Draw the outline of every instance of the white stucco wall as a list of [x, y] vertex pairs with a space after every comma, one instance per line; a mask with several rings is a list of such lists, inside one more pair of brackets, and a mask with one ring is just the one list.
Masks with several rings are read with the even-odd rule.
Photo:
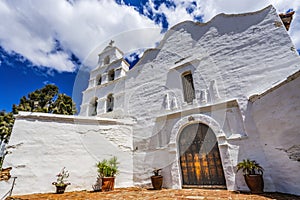
[[[281, 138], [284, 130], [296, 137], [295, 130], [298, 115], [294, 113], [282, 124], [282, 132], [272, 131], [272, 135], [264, 135], [269, 130], [291, 109], [290, 104], [295, 105], [299, 100], [299, 96], [287, 100], [282, 97], [271, 97], [272, 104], [268, 105], [267, 101], [257, 100], [253, 105], [248, 100], [249, 96], [265, 92], [300, 69], [300, 57], [293, 49], [293, 45], [274, 8], [268, 7], [258, 12], [238, 15], [218, 15], [206, 24], [198, 24], [191, 22], [182, 22], [169, 30], [157, 49], [147, 50], [138, 64], [123, 77], [106, 84], [87, 89], [84, 93], [82, 108], [86, 108], [80, 115], [88, 115], [86, 107], [94, 97], [104, 97], [109, 93], [114, 92], [116, 99], [114, 112], [89, 118], [61, 116], [42, 114], [20, 114], [16, 121], [10, 143], [12, 153], [5, 159], [5, 165], [14, 167], [12, 174], [20, 177], [16, 193], [48, 192], [54, 190], [50, 183], [55, 181], [55, 174], [65, 165], [70, 172], [70, 190], [90, 189], [96, 178], [96, 170], [94, 166], [97, 161], [116, 154], [120, 161], [121, 172], [117, 179], [117, 187], [149, 184], [153, 169], [163, 168], [162, 172], [165, 178], [164, 187], [173, 188], [181, 188], [181, 174], [178, 164], [178, 138], [181, 128], [190, 123], [203, 123], [209, 125], [215, 133], [218, 141], [226, 180], [227, 188], [231, 190], [248, 190], [242, 176], [236, 173], [235, 165], [244, 158], [256, 159], [265, 169], [265, 191], [288, 191], [277, 182], [282, 179], [281, 175], [273, 175], [272, 166], [278, 167], [281, 161], [269, 162], [277, 153], [285, 156], [282, 161], [288, 161], [293, 170], [299, 165], [287, 158], [285, 150], [290, 152], [289, 139], [283, 143], [269, 142], [274, 134]], [[190, 105], [183, 101], [181, 74], [189, 70], [193, 75], [196, 97]], [[287, 104], [281, 113], [274, 109], [278, 109], [281, 101]], [[105, 106], [98, 98], [98, 111], [101, 112]], [[295, 126], [291, 133], [284, 124]], [[98, 116], [104, 116], [117, 119], [102, 119]], [[127, 119], [135, 119], [136, 123], [130, 121], [123, 121]], [[272, 145], [276, 146], [281, 150], [274, 150]], [[260, 123], [266, 119], [264, 126]], [[293, 105], [292, 111], [297, 111]], [[293, 188], [291, 192], [299, 188]]]
[[[178, 161], [176, 142], [170, 144], [171, 131], [182, 118], [197, 114], [192, 109], [208, 107], [228, 102], [235, 98], [238, 103], [237, 108], [232, 110], [225, 108], [214, 110], [209, 110], [203, 113], [217, 123], [224, 135], [219, 139], [222, 159], [228, 189], [235, 189], [248, 190], [241, 176], [237, 176], [233, 167], [241, 160], [247, 157], [254, 157], [263, 165], [269, 167], [268, 160], [264, 153], [264, 148], [256, 141], [259, 137], [251, 115], [248, 97], [254, 94], [261, 93], [271, 88], [279, 82], [300, 69], [300, 59], [291, 41], [287, 32], [274, 8], [270, 6], [258, 12], [235, 15], [227, 15], [221, 14], [215, 17], [209, 22], [205, 24], [197, 24], [193, 22], [183, 22], [171, 28], [166, 34], [157, 49], [147, 50], [137, 65], [127, 73], [126, 77], [120, 81], [98, 89], [95, 93], [104, 94], [108, 91], [114, 91], [121, 94], [120, 102], [115, 107], [121, 109], [110, 117], [122, 117], [129, 116], [138, 120], [133, 129], [134, 135], [133, 139], [134, 159], [134, 184], [139, 185], [149, 184], [152, 170], [156, 168], [166, 168], [162, 171], [166, 176], [164, 187], [181, 188], [179, 167], [169, 167]], [[181, 74], [189, 70], [193, 75], [196, 97], [191, 105], [183, 101]], [[275, 186], [268, 170], [265, 174], [266, 191], [276, 191]], [[172, 123], [168, 117], [173, 113], [179, 113]], [[231, 123], [230, 128], [223, 125], [227, 123]], [[174, 181], [171, 177], [178, 177]], [[252, 149], [251, 153], [247, 149]]]
[[132, 150], [132, 122], [129, 120], [118, 120], [94, 118], [87, 118], [59, 115], [53, 115], [41, 113], [31, 113], [21, 112], [16, 118], [8, 149], [9, 153], [5, 159], [4, 166], [9, 166], [14, 167], [10, 174], [17, 177], [16, 184], [12, 194], [40, 193], [47, 192], [55, 192], [55, 187], [50, 184], [56, 180], [56, 176], [64, 166], [70, 173], [69, 181], [71, 185], [67, 187], [67, 191], [78, 190], [92, 190], [92, 185], [96, 183], [97, 171], [95, 164], [105, 158], [109, 158], [116, 155], [120, 163], [119, 167], [120, 172], [116, 179], [116, 187], [127, 187], [133, 185], [133, 177], [132, 173], [133, 169]]
[[[173, 27], [166, 35], [157, 49], [149, 50], [145, 52], [143, 57], [135, 67], [127, 73], [125, 84], [125, 101], [124, 114], [137, 118], [137, 124], [133, 127], [134, 137], [133, 141], [134, 155], [134, 182], [138, 184], [149, 183], [149, 177], [159, 161], [164, 162], [167, 154], [162, 150], [158, 142], [152, 142], [159, 136], [161, 127], [157, 125], [156, 118], [174, 112], [183, 113], [193, 108], [204, 107], [237, 99], [240, 110], [241, 118], [244, 122], [245, 132], [249, 140], [242, 142], [231, 142], [231, 149], [239, 149], [227, 152], [237, 156], [237, 160], [231, 161], [231, 165], [235, 164], [246, 156], [253, 156], [263, 152], [263, 148], [255, 140], [258, 136], [249, 115], [248, 97], [253, 94], [264, 92], [300, 69], [300, 59], [298, 53], [293, 50], [293, 45], [281, 21], [273, 7], [269, 7], [255, 13], [236, 15], [218, 15], [206, 24], [196, 24], [192, 22], [184, 22]], [[184, 102], [182, 89], [181, 74], [186, 71], [191, 71], [193, 75], [196, 98], [191, 105]], [[247, 189], [242, 179], [231, 177], [234, 180], [229, 189]], [[275, 191], [270, 174], [266, 171], [266, 191]], [[263, 164], [267, 163], [267, 158], [263, 154], [259, 159]], [[167, 138], [173, 127], [169, 126], [165, 132]], [[207, 113], [214, 119], [221, 114]], [[208, 94], [205, 100], [201, 95], [204, 90]], [[177, 187], [178, 183], [170, 183], [168, 187]], [[224, 123], [226, 113], [223, 111], [223, 121], [219, 121], [220, 124]], [[250, 148], [255, 149], [249, 154], [244, 153]], [[169, 107], [166, 101], [174, 106]], [[223, 133], [229, 136], [228, 130]], [[164, 127], [165, 121], [160, 125]]]
[[252, 113], [254, 123], [257, 129], [258, 141], [263, 148], [263, 152], [269, 165], [264, 166], [265, 172], [270, 174], [275, 186], [277, 192], [290, 193], [300, 195], [300, 175], [299, 171], [300, 167], [300, 132], [299, 134], [300, 126], [300, 89], [300, 74], [299, 72], [292, 77], [296, 78], [286, 83], [264, 95], [259, 99], [253, 102], [251, 111]]

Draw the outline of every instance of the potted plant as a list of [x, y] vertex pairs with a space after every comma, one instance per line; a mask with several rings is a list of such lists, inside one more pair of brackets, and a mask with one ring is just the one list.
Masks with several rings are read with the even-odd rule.
[[163, 177], [160, 173], [161, 169], [156, 169], [154, 170], [153, 171], [154, 175], [152, 176], [151, 177], [151, 181], [152, 185], [155, 190], [160, 190], [162, 189]]
[[11, 169], [12, 171], [12, 167], [7, 167], [9, 168], [4, 168], [0, 169], [0, 181], [5, 180], [6, 180], [6, 181], [10, 179], [11, 175], [10, 174]]
[[247, 159], [237, 164], [237, 171], [242, 170], [243, 172], [245, 181], [251, 192], [252, 193], [263, 193], [264, 184], [263, 177], [263, 170], [264, 170], [255, 160], [251, 160]]
[[117, 156], [116, 158], [115, 156], [108, 160], [106, 159], [104, 159], [100, 162], [96, 163], [96, 165], [98, 169], [99, 176], [100, 176], [102, 181], [101, 186], [101, 191], [109, 191], [114, 189], [115, 176], [118, 172], [118, 167]]
[[57, 181], [51, 184], [56, 186], [56, 192], [57, 194], [61, 194], [64, 193], [65, 190], [67, 186], [71, 184], [72, 183], [69, 183], [65, 182], [68, 177], [69, 177], [69, 173], [66, 169], [65, 171], [65, 166], [57, 176], [56, 174], [57, 178]]

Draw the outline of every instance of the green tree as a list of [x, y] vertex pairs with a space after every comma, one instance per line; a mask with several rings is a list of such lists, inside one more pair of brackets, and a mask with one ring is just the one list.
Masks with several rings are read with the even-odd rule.
[[14, 118], [12, 113], [6, 113], [5, 111], [1, 111], [0, 114], [0, 147], [2, 143], [3, 142], [7, 143], [11, 133], [14, 122]]
[[[2, 148], [3, 143], [8, 143], [8, 141], [10, 137], [12, 130], [14, 122], [14, 118], [12, 113], [6, 113], [5, 111], [1, 111], [0, 114], [0, 148]], [[4, 157], [6, 153], [7, 152], [0, 152], [0, 171], [2, 168], [2, 164]]]
[[59, 94], [59, 91], [57, 86], [50, 84], [49, 84], [40, 89], [38, 89], [28, 94], [27, 97], [23, 96], [20, 100], [20, 101], [19, 105], [13, 105], [13, 113], [16, 114], [20, 111], [38, 112], [51, 113], [68, 115], [72, 115], [76, 113], [76, 108], [75, 104], [72, 99], [68, 96], [64, 94]]
[[76, 108], [75, 104], [72, 99], [71, 97], [70, 97], [65, 94], [59, 94], [57, 99], [53, 103], [51, 106], [51, 112], [55, 114], [62, 114], [69, 115], [71, 113], [76, 113]]

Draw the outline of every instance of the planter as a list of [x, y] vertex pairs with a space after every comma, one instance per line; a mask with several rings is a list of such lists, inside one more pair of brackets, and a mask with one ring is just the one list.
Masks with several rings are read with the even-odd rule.
[[0, 170], [0, 181], [4, 180], [5, 181], [9, 180], [11, 176], [10, 173], [10, 172], [12, 168], [13, 167], [8, 167], [10, 168], [2, 168], [2, 170]]
[[115, 177], [102, 177], [102, 184], [101, 191], [109, 191], [114, 190], [114, 187]]
[[160, 190], [162, 189], [163, 177], [164, 176], [159, 175], [157, 176], [153, 175], [155, 176], [151, 176], [151, 180], [153, 188], [156, 190]]
[[64, 185], [60, 186], [56, 185], [56, 193], [59, 194], [63, 194], [67, 186], [68, 185]]
[[256, 174], [254, 175], [244, 175], [245, 181], [251, 192], [252, 193], [256, 194], [263, 193], [264, 183], [262, 174]]

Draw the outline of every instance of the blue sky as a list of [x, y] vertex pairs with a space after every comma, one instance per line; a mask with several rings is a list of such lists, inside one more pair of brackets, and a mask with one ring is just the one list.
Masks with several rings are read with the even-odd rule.
[[116, 45], [125, 52], [126, 57], [129, 62], [134, 62], [145, 49], [155, 46], [170, 27], [182, 21], [189, 20], [201, 22], [207, 22], [218, 13], [235, 13], [250, 12], [262, 9], [272, 3], [280, 14], [292, 8], [296, 13], [289, 33], [299, 53], [300, 47], [300, 15], [298, 11], [300, 7], [300, 1], [290, 0], [264, 0], [260, 1], [246, 0], [217, 0], [213, 1], [207, 0], [105, 0], [98, 1], [94, 0], [34, 0], [30, 1], [4, 0], [0, 2], [0, 16], [1, 20], [0, 29], [0, 88], [2, 92], [0, 98], [0, 110], [11, 111], [12, 104], [18, 104], [21, 97], [49, 83], [57, 85], [62, 93], [72, 96], [77, 105], [80, 106], [80, 93], [87, 85], [85, 81], [89, 75], [83, 70], [86, 66], [90, 69], [96, 66], [97, 55], [112, 38], [116, 41]]

